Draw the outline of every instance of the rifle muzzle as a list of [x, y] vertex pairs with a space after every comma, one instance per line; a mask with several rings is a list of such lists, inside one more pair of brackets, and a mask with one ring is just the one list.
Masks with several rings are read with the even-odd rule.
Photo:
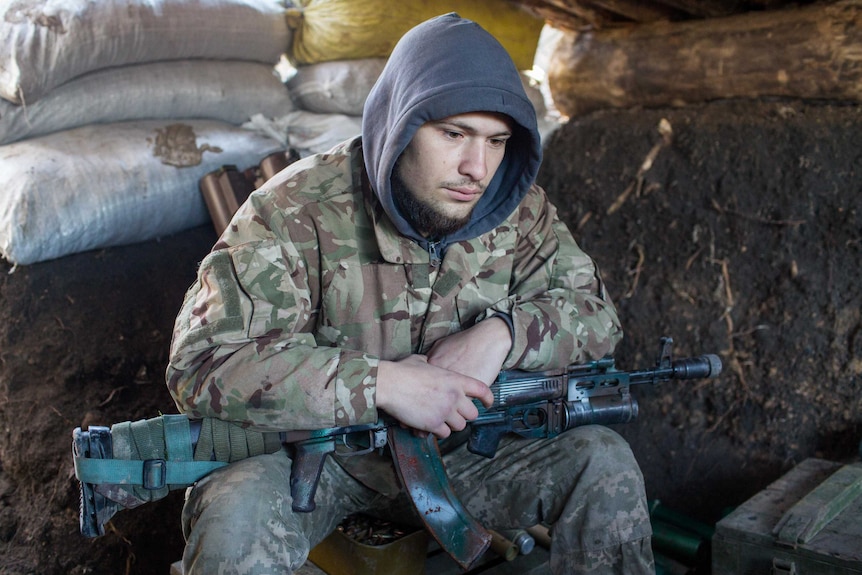
[[722, 367], [721, 359], [717, 355], [711, 354], [707, 354], [696, 357], [677, 360], [672, 363], [673, 375], [673, 379], [692, 379], [715, 378], [721, 373]]

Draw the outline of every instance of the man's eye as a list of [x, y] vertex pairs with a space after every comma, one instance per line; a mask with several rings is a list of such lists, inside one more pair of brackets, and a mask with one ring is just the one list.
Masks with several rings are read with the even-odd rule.
[[505, 147], [506, 143], [507, 143], [507, 139], [501, 139], [503, 138], [499, 139], [493, 139], [489, 140], [489, 145], [492, 147], [496, 148]]

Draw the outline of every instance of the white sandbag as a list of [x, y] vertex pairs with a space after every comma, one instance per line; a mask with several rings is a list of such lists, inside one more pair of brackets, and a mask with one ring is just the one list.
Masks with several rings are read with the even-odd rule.
[[299, 66], [287, 85], [298, 107], [311, 112], [326, 114], [341, 114], [357, 116], [362, 115], [364, 103], [371, 89], [381, 73], [387, 61], [385, 58], [368, 58], [356, 60], [339, 60]]
[[254, 132], [214, 120], [174, 120], [131, 122], [87, 126], [0, 146], [0, 254], [14, 264], [30, 264], [88, 250], [143, 241], [170, 234], [208, 222], [210, 217], [199, 189], [199, 178], [225, 164], [232, 164], [242, 168], [256, 165], [267, 155], [281, 149], [281, 143]]
[[0, 145], [85, 125], [147, 119], [198, 118], [214, 119], [237, 125], [247, 121], [256, 113], [274, 117], [288, 113], [294, 108], [288, 89], [275, 75], [271, 65], [250, 61], [178, 60], [105, 69], [81, 76], [53, 90], [33, 104], [22, 106], [0, 99]]
[[287, 26], [283, 1], [277, 0], [0, 0], [0, 39], [0, 96], [15, 103], [33, 103], [52, 89], [80, 75], [109, 67], [165, 60], [196, 58], [255, 61], [275, 64], [290, 43], [291, 33]]
[[256, 115], [247, 123], [243, 127], [279, 141], [284, 149], [291, 148], [296, 150], [302, 158], [312, 154], [328, 152], [333, 146], [361, 134], [361, 117], [338, 114], [319, 114], [303, 110], [296, 110], [282, 117], [272, 118]]

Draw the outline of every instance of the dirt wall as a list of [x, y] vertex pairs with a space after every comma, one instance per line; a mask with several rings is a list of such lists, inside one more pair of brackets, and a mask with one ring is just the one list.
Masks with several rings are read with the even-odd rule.
[[862, 431], [862, 404], [858, 392], [862, 362], [862, 290], [858, 281], [862, 254], [862, 111], [860, 107], [788, 101], [735, 101], [673, 109], [598, 113], [566, 125], [551, 143], [541, 179], [584, 247], [600, 264], [628, 335], [617, 355], [620, 369], [652, 365], [661, 335], [673, 336], [678, 357], [718, 352], [725, 366], [719, 379], [638, 390], [641, 411], [638, 423], [619, 430], [631, 441], [645, 471], [650, 495], [705, 519], [717, 519], [724, 507], [736, 505], [806, 457], [857, 458]]

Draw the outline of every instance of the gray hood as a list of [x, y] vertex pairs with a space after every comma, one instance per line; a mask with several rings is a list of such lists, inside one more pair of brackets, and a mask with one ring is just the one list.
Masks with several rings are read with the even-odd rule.
[[421, 236], [398, 210], [393, 200], [390, 180], [395, 163], [418, 129], [427, 122], [469, 112], [496, 112], [506, 114], [514, 120], [516, 127], [508, 144], [504, 160], [476, 207], [469, 224], [442, 240], [441, 247], [459, 241], [473, 238], [495, 228], [516, 208], [534, 181], [540, 165], [542, 151], [534, 107], [526, 96], [519, 74], [508, 54], [499, 42], [477, 24], [451, 13], [427, 21], [410, 30], [395, 47], [381, 75], [366, 100], [362, 123], [362, 142], [365, 166], [372, 186], [388, 216], [402, 234], [426, 245]]

